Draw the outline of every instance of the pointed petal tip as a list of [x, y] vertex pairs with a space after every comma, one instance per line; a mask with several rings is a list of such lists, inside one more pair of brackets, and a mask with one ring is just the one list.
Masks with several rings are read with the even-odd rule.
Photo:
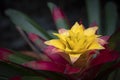
[[70, 59], [72, 64], [76, 62], [79, 58], [81, 54], [69, 54]]
[[67, 31], [66, 29], [62, 28], [57, 31], [61, 34]]

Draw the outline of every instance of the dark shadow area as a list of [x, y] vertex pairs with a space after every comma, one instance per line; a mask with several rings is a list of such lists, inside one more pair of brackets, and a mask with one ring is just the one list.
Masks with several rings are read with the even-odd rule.
[[[16, 30], [15, 26], [4, 13], [5, 11], [6, 10], [10, 8], [18, 10], [26, 14], [36, 21], [38, 23], [47, 30], [50, 29], [56, 29], [50, 11], [47, 6], [47, 2], [52, 2], [58, 6], [64, 11], [70, 22], [72, 25], [75, 21], [79, 21], [82, 20], [85, 25], [88, 25], [86, 7], [85, 0], [0, 0], [0, 47], [2, 47], [17, 50], [22, 50], [31, 49], [26, 42], [21, 36], [17, 30]], [[118, 14], [120, 13], [120, 9], [119, 2], [115, 0], [107, 0], [103, 1], [104, 0], [100, 1], [101, 9], [102, 11], [103, 9], [105, 4], [109, 1], [113, 1], [117, 6]]]

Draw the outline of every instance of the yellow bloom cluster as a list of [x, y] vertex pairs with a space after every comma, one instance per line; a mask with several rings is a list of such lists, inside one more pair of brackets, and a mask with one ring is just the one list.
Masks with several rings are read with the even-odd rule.
[[96, 35], [96, 32], [98, 28], [97, 26], [93, 27], [92, 27], [85, 29], [83, 25], [78, 23], [77, 21], [70, 30], [62, 29], [59, 30], [59, 33], [53, 33], [54, 35], [58, 37], [58, 39], [53, 39], [45, 42], [45, 44], [53, 46], [57, 48], [63, 52], [64, 52], [69, 55], [70, 58], [72, 63], [73, 63], [82, 55], [89, 51], [93, 50], [97, 50], [104, 49], [104, 47], [100, 44], [101, 38], [100, 40], [100, 35]]

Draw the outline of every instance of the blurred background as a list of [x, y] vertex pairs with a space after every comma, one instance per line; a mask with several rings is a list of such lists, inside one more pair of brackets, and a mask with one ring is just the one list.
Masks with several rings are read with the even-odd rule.
[[[24, 13], [29, 16], [39, 24], [46, 30], [53, 29], [51, 30], [56, 30], [55, 25], [53, 21], [51, 13], [47, 5], [47, 2], [51, 2], [55, 4], [61, 8], [64, 12], [72, 26], [76, 21], [80, 21], [81, 20], [84, 25], [87, 26], [92, 22], [92, 18], [90, 21], [89, 17], [91, 12], [87, 12], [90, 10], [88, 8], [90, 7], [89, 3], [92, 2], [97, 1], [95, 0], [0, 0], [0, 47], [2, 47], [17, 50], [29, 50], [31, 49], [26, 42], [22, 37], [18, 31], [17, 30], [15, 26], [11, 21], [5, 14], [4, 11], [10, 8], [18, 10]], [[106, 25], [104, 22], [105, 22], [105, 16], [107, 10], [108, 14], [107, 12], [108, 16], [110, 13], [110, 16], [113, 15], [110, 19], [109, 17], [108, 20], [114, 20], [113, 23], [114, 27], [119, 26], [120, 26], [119, 20], [120, 22], [119, 16], [120, 12], [120, 8], [118, 0], [98, 0], [99, 2], [99, 10], [99, 12], [97, 8], [96, 11], [92, 11], [100, 14], [101, 22], [98, 20], [95, 21], [99, 26], [102, 26], [101, 31], [103, 27], [104, 29]], [[110, 9], [108, 10], [106, 6], [107, 5], [108, 5], [115, 9]], [[94, 7], [98, 6], [98, 5], [90, 5]], [[95, 17], [94, 13], [92, 17]], [[111, 4], [106, 4], [109, 3]], [[109, 26], [108, 23], [107, 25]], [[93, 21], [94, 23], [94, 19]]]

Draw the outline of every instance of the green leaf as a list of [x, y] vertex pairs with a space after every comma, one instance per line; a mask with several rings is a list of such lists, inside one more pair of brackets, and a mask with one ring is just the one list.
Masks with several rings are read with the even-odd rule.
[[115, 50], [119, 52], [120, 52], [120, 44], [119, 46], [120, 42], [120, 28], [118, 28], [114, 33], [114, 35], [113, 33], [109, 40], [108, 42], [110, 43], [108, 45], [110, 49]]
[[3, 75], [0, 75], [0, 80], [8, 80], [8, 77]]
[[[120, 62], [117, 61], [110, 62], [103, 65], [102, 65], [101, 69], [97, 75], [97, 76], [95, 80], [109, 80], [109, 78], [111, 76], [111, 74], [113, 72], [115, 73], [114, 77], [116, 75], [116, 69], [118, 71], [118, 69], [120, 69]], [[116, 79], [111, 79], [111, 80], [116, 80]], [[114, 72], [115, 71], [115, 72]]]
[[36, 34], [40, 36], [45, 39], [51, 39], [51, 36], [41, 27], [35, 22], [27, 16], [24, 14], [16, 10], [11, 9], [7, 9], [9, 10], [5, 10], [7, 11], [5, 12], [7, 16], [9, 16], [13, 23], [17, 26], [21, 28], [28, 33], [31, 32]]
[[40, 70], [36, 72], [43, 74], [42, 73], [44, 74], [42, 75], [53, 80], [70, 80], [68, 76], [64, 74], [54, 72], [48, 71]]
[[[118, 16], [117, 12], [117, 8], [116, 4], [112, 2], [108, 2], [105, 7], [105, 22], [106, 20], [105, 27], [105, 31], [106, 31], [105, 35], [109, 35], [113, 34], [116, 28], [117, 20]], [[112, 12], [111, 13], [111, 11], [112, 11]]]
[[120, 69], [118, 69], [114, 71], [113, 71], [111, 75], [110, 73], [108, 80], [119, 80], [120, 78]]
[[22, 77], [22, 80], [47, 80], [45, 78], [36, 76], [26, 76]]
[[[39, 71], [24, 67], [23, 66], [12, 63], [8, 63], [2, 62], [0, 60], [0, 75], [4, 75], [9, 78], [9, 77], [20, 76], [24, 76], [22, 77], [27, 76], [33, 76], [34, 80], [36, 77], [37, 79], [39, 78], [34, 76], [38, 76], [44, 79], [45, 78], [49, 78], [53, 80], [70, 80], [64, 75], [59, 73], [53, 72], [48, 71], [40, 70]], [[28, 78], [26, 77], [22, 79]]]
[[89, 25], [94, 22], [96, 22], [96, 23], [99, 27], [98, 33], [101, 34], [102, 32], [102, 28], [100, 24], [101, 23], [100, 20], [100, 5], [99, 0], [91, 0], [93, 1], [89, 0], [86, 0], [86, 2], [87, 12]]
[[12, 54], [8, 57], [10, 59], [8, 60], [17, 64], [21, 64], [27, 62], [35, 60], [35, 58], [25, 55], [19, 52], [14, 52], [16, 53]]
[[31, 71], [30, 70], [25, 68], [21, 66], [16, 65], [16, 64], [7, 63], [3, 62], [0, 61], [0, 75], [4, 75], [6, 77], [10, 77], [19, 75], [24, 76], [36, 76], [36, 74]]

